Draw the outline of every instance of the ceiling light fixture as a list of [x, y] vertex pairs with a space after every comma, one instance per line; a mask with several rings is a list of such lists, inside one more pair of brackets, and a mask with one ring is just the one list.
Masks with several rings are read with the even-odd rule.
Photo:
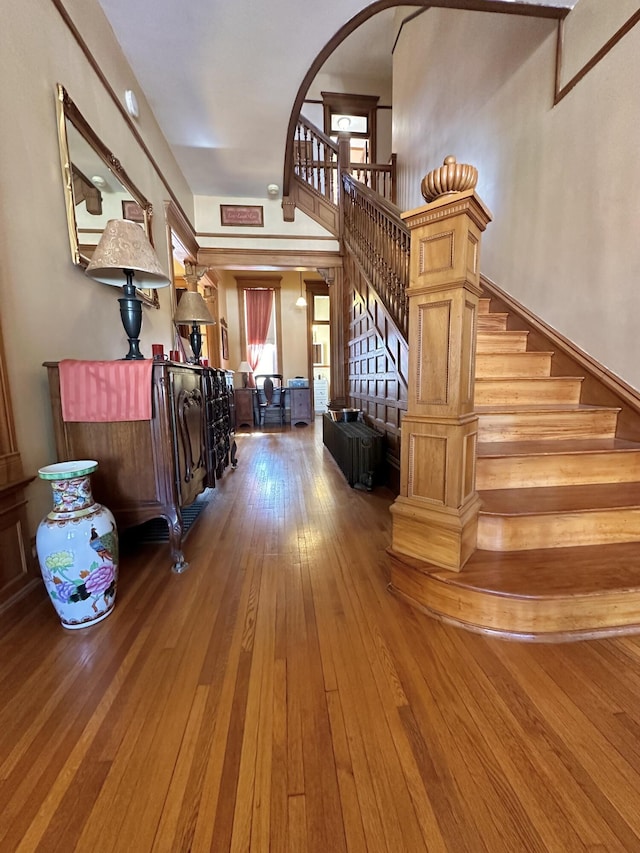
[[307, 302], [303, 294], [303, 290], [302, 273], [300, 270], [299, 272], [300, 290], [300, 294], [295, 304], [297, 308], [298, 307], [302, 308], [307, 306]]
[[276, 197], [279, 193], [279, 187], [276, 183], [272, 183], [267, 186], [267, 191], [269, 196], [272, 197]]

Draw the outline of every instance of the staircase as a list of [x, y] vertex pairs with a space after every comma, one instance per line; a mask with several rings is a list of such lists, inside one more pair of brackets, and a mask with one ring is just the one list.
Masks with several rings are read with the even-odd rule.
[[551, 375], [552, 353], [528, 349], [529, 331], [508, 329], [509, 313], [491, 312], [491, 297], [480, 299], [476, 353], [475, 409], [479, 417], [476, 475], [476, 485], [481, 501], [476, 550], [461, 572], [451, 572], [396, 555], [392, 560], [392, 587], [436, 616], [476, 630], [527, 639], [567, 639], [640, 631], [640, 443], [615, 437], [620, 408], [609, 405], [586, 405], [580, 402], [584, 377]]
[[[635, 391], [610, 378], [601, 367], [530, 315], [498, 288], [480, 277], [487, 295], [479, 300], [475, 354], [474, 408], [478, 418], [474, 479], [480, 503], [476, 532], [464, 514], [469, 491], [458, 505], [449, 496], [465, 478], [458, 476], [474, 437], [462, 435], [455, 447], [450, 437], [462, 434], [465, 417], [433, 416], [434, 435], [418, 430], [433, 454], [419, 471], [418, 499], [408, 510], [406, 502], [395, 516], [404, 548], [390, 547], [390, 589], [436, 617], [476, 631], [529, 640], [562, 640], [622, 633], [640, 633], [640, 399]], [[323, 219], [313, 206], [320, 197], [342, 212], [343, 233], [349, 287], [344, 293], [345, 319], [354, 346], [349, 350], [350, 404], [358, 406], [397, 443], [401, 411], [410, 416], [408, 374], [409, 254], [413, 255], [413, 234], [394, 208], [348, 175], [347, 160], [319, 130], [301, 118], [295, 144], [296, 203], [313, 218]], [[475, 245], [476, 235], [455, 242], [445, 230], [431, 243], [416, 241], [416, 258], [424, 245], [433, 274], [454, 268], [454, 246]], [[451, 542], [477, 549], [457, 572], [426, 562], [423, 555], [454, 551]], [[364, 276], [376, 298], [372, 311], [353, 282]], [[434, 356], [441, 383], [448, 384], [449, 357]], [[372, 396], [371, 385], [394, 388], [391, 407], [382, 391]], [[427, 320], [436, 340], [448, 338], [435, 319]], [[413, 211], [415, 230], [437, 217], [431, 207], [428, 221]], [[463, 352], [450, 374], [457, 381], [465, 364]], [[363, 364], [362, 352], [376, 353], [375, 368]], [[439, 504], [444, 509], [428, 518], [428, 507]], [[414, 539], [415, 523], [427, 532]], [[443, 458], [437, 441], [449, 448]], [[388, 341], [390, 327], [396, 337]]]

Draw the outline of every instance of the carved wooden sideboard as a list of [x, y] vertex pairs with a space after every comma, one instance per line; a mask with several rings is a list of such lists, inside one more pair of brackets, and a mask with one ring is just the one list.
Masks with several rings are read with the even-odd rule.
[[164, 362], [153, 365], [152, 420], [96, 422], [64, 422], [62, 416], [59, 369], [57, 363], [47, 363], [57, 453], [59, 461], [88, 458], [98, 460], [99, 466], [92, 478], [93, 495], [113, 512], [119, 529], [124, 529], [160, 516], [167, 520], [173, 571], [180, 572], [187, 568], [182, 548], [183, 526], [182, 509], [192, 503], [207, 486], [213, 486], [228, 464], [235, 465], [235, 444], [231, 435], [230, 393], [224, 371]]

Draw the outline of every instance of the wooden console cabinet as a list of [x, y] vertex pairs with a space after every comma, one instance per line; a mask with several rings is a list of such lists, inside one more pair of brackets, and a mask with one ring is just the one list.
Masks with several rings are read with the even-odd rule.
[[124, 529], [157, 517], [167, 520], [173, 571], [180, 572], [187, 568], [182, 548], [183, 525], [181, 509], [191, 503], [208, 486], [213, 486], [228, 463], [235, 464], [235, 445], [230, 436], [229, 393], [223, 371], [164, 362], [153, 366], [153, 413], [150, 421], [88, 422], [64, 422], [62, 418], [59, 371], [57, 363], [47, 363], [57, 453], [59, 461], [78, 459], [96, 459], [100, 465], [91, 480], [94, 497], [113, 512], [119, 529]]
[[235, 401], [235, 419], [236, 427], [246, 426], [253, 427], [256, 421], [254, 408], [255, 402], [255, 389], [251, 388], [237, 388], [234, 393]]

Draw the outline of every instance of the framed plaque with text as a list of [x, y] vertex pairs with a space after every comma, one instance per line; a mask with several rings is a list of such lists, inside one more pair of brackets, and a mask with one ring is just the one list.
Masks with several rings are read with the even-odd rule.
[[220, 208], [221, 226], [248, 226], [263, 227], [263, 207], [259, 205], [229, 205], [221, 204]]

